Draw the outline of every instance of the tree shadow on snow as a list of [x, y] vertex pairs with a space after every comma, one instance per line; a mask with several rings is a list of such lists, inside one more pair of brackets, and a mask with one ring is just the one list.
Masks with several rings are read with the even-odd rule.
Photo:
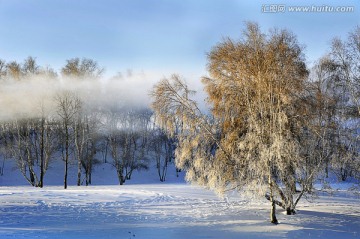
[[353, 215], [336, 213], [301, 210], [293, 218], [287, 221], [284, 221], [284, 224], [290, 224], [296, 226], [300, 226], [302, 229], [289, 231], [287, 234], [288, 238], [329, 238], [333, 239], [339, 238], [343, 239], [350, 238], [360, 238], [360, 211], [354, 208]]

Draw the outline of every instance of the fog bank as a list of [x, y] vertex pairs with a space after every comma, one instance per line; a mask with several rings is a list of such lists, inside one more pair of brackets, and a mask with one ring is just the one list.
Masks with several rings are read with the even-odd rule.
[[115, 77], [111, 79], [78, 79], [61, 77], [54, 79], [47, 78], [42, 76], [30, 77], [19, 80], [6, 80], [0, 82], [0, 120], [4, 121], [22, 118], [35, 117], [41, 116], [44, 112], [47, 115], [56, 114], [56, 96], [61, 94], [65, 91], [71, 91], [80, 98], [86, 107], [108, 108], [108, 107], [128, 105], [142, 107], [148, 107], [151, 100], [149, 96], [149, 92], [156, 81], [160, 80], [155, 76], [147, 75], [143, 73], [136, 73], [127, 76]]

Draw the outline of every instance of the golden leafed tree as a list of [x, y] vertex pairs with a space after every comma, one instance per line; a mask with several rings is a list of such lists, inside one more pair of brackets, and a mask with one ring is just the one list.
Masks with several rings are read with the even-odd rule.
[[306, 129], [308, 109], [303, 98], [308, 73], [301, 47], [294, 35], [287, 31], [274, 29], [267, 34], [262, 33], [256, 23], [248, 23], [240, 41], [228, 39], [216, 45], [208, 55], [208, 70], [210, 76], [202, 79], [211, 109], [211, 114], [204, 115], [199, 110], [195, 101], [191, 100], [191, 92], [180, 78], [175, 75], [158, 83], [152, 93], [154, 99], [153, 106], [157, 122], [168, 132], [176, 135], [178, 142], [176, 153], [177, 166], [187, 169], [187, 179], [222, 193], [230, 189], [247, 189], [260, 195], [264, 195], [271, 201], [271, 222], [276, 224], [275, 204], [285, 208], [288, 214], [295, 214], [295, 207], [302, 195], [310, 190], [309, 184], [302, 184], [299, 193], [295, 185], [300, 182], [310, 182], [316, 173], [303, 174], [303, 166], [306, 161], [302, 155], [300, 138]]

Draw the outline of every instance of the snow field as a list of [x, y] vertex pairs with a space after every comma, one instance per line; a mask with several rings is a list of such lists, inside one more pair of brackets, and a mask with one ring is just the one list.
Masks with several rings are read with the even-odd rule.
[[323, 193], [314, 201], [304, 201], [300, 203], [298, 215], [286, 216], [278, 209], [279, 226], [272, 225], [268, 222], [269, 206], [268, 202], [264, 200], [250, 200], [232, 192], [226, 199], [220, 199], [210, 191], [184, 184], [165, 184], [77, 187], [72, 185], [67, 191], [58, 186], [51, 186], [41, 189], [28, 186], [20, 186], [2, 187], [0, 191], [0, 238], [144, 238], [148, 239], [179, 238], [360, 238], [360, 199], [344, 191], [337, 191], [336, 197]]

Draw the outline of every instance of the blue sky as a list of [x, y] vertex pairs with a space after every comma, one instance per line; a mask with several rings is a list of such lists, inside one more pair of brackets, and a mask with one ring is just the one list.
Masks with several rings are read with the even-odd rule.
[[[128, 69], [132, 69], [136, 71], [154, 71], [166, 74], [170, 72], [205, 74], [206, 54], [213, 46], [225, 37], [239, 39], [244, 25], [244, 21], [254, 21], [259, 23], [263, 30], [267, 30], [273, 27], [288, 28], [298, 36], [299, 42], [305, 45], [307, 58], [310, 63], [325, 53], [329, 46], [331, 39], [335, 36], [345, 37], [356, 25], [360, 25], [360, 3], [356, 0], [331, 1], [261, 0], [248, 1], [230, 0], [106, 0], [0, 0], [0, 58], [8, 61], [13, 60], [21, 61], [30, 55], [36, 57], [41, 65], [49, 65], [58, 70], [64, 64], [66, 59], [77, 57], [87, 57], [97, 60], [99, 64], [105, 67], [109, 75]], [[283, 13], [262, 13], [261, 9], [263, 4], [284, 4], [288, 6], [320, 6], [324, 5], [335, 6], [355, 6], [355, 11], [351, 13], [291, 13], [287, 11]]]

